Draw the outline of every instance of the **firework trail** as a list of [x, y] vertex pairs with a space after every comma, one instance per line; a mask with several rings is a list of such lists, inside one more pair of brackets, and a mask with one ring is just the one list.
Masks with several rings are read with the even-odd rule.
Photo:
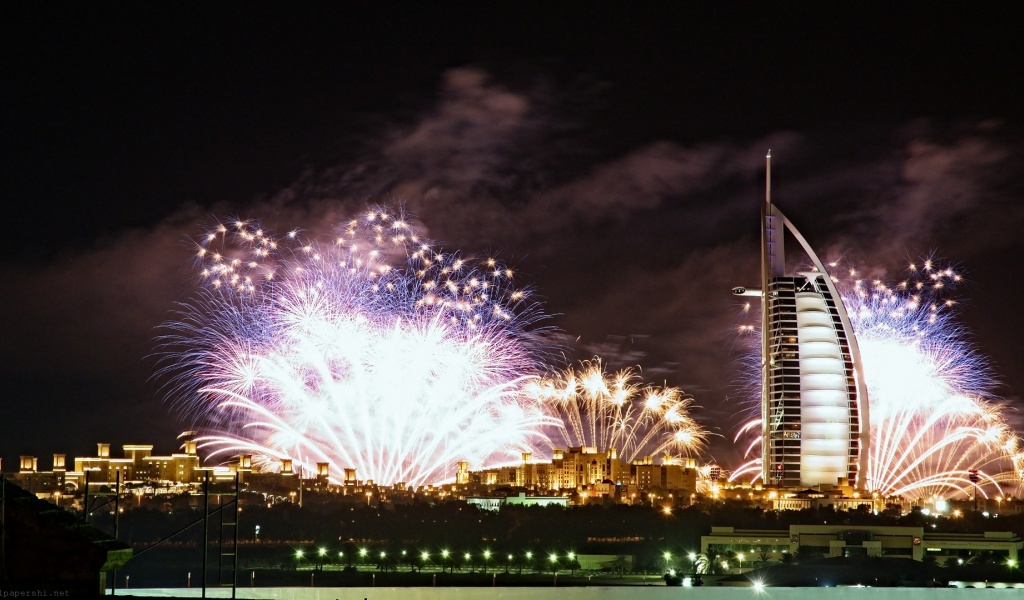
[[453, 476], [455, 462], [466, 460], [475, 468], [519, 457], [518, 453], [549, 445], [542, 432], [554, 421], [522, 388], [541, 367], [542, 310], [527, 292], [514, 286], [512, 270], [492, 259], [479, 261], [439, 251], [420, 240], [401, 215], [377, 208], [339, 228], [330, 244], [305, 239], [294, 231], [278, 239], [253, 222], [239, 221], [219, 225], [196, 243], [201, 289], [166, 326], [168, 333], [161, 338], [162, 372], [171, 374], [170, 394], [203, 425], [198, 442], [214, 456], [252, 453], [258, 466], [269, 468], [282, 457], [310, 470], [318, 462], [357, 470], [358, 476], [384, 485], [402, 481], [412, 485], [438, 482]]
[[693, 399], [676, 388], [644, 385], [639, 375], [629, 368], [610, 374], [606, 372], [599, 358], [590, 361], [583, 361], [580, 366], [528, 384], [525, 391], [544, 405], [547, 411], [558, 417], [558, 425], [550, 437], [558, 447], [589, 446], [603, 451], [614, 448], [625, 462], [661, 454], [669, 462], [693, 455], [705, 446], [706, 436], [705, 430], [688, 415]]
[[[866, 487], [881, 494], [914, 497], [974, 493], [968, 471], [977, 469], [984, 486], [998, 490], [1020, 488], [1024, 459], [1020, 441], [1000, 414], [1000, 407], [990, 391], [995, 387], [990, 367], [968, 342], [966, 333], [954, 318], [952, 294], [962, 278], [951, 268], [938, 268], [931, 259], [909, 266], [907, 278], [895, 284], [859, 279], [856, 269], [847, 270], [848, 280], [832, 275], [843, 296], [859, 343], [870, 400], [871, 446]], [[760, 469], [758, 458], [734, 472], [734, 478]], [[743, 427], [738, 438], [759, 434], [759, 421]], [[749, 454], [761, 446], [756, 440], [746, 448]]]

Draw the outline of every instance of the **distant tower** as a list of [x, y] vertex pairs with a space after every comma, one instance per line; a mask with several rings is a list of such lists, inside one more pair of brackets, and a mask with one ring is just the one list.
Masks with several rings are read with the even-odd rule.
[[[788, 487], [836, 484], [843, 478], [864, 488], [869, 444], [868, 400], [858, 346], [849, 317], [838, 291], [818, 257], [800, 233], [771, 201], [770, 151], [766, 158], [766, 194], [762, 209], [761, 292], [752, 294], [739, 287], [734, 293], [761, 296], [762, 322], [761, 382], [762, 390], [762, 454], [764, 483]], [[785, 262], [784, 230], [789, 231], [810, 258], [815, 270], [788, 274]]]

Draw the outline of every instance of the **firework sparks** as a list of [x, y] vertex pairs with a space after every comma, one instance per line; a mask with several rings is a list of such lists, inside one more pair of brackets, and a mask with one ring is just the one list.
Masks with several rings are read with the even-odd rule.
[[[966, 334], [953, 317], [954, 300], [949, 297], [962, 277], [951, 268], [939, 268], [932, 259], [909, 265], [909, 277], [895, 284], [859, 278], [858, 269], [842, 270], [833, 262], [836, 272], [847, 272], [849, 280], [831, 276], [840, 288], [858, 338], [870, 400], [871, 444], [866, 486], [883, 494], [916, 497], [961, 493], [970, 494], [973, 488], [968, 471], [978, 470], [986, 486], [1020, 488], [1024, 462], [1020, 441], [1000, 414], [1000, 407], [990, 392], [994, 387], [992, 373], [983, 358], [966, 342]], [[734, 479], [761, 471], [757, 458], [735, 470]], [[737, 438], [760, 434], [759, 421], [745, 425]], [[755, 452], [761, 445], [755, 441], [747, 447], [748, 454]]]
[[625, 462], [660, 454], [669, 462], [693, 455], [705, 445], [706, 433], [689, 415], [692, 398], [676, 388], [644, 385], [638, 374], [628, 368], [609, 375], [598, 358], [591, 361], [584, 361], [578, 369], [570, 368], [558, 374], [528, 384], [525, 391], [544, 405], [547, 410], [558, 417], [557, 431], [550, 436], [552, 441], [565, 447], [582, 446], [606, 450], [614, 448]]
[[279, 458], [290, 458], [309, 470], [319, 461], [356, 470], [361, 477], [380, 483], [430, 484], [449, 478], [459, 460], [477, 468], [504, 461], [546, 443], [542, 431], [554, 422], [522, 388], [539, 368], [542, 310], [526, 291], [514, 287], [512, 270], [492, 259], [480, 261], [436, 250], [417, 236], [402, 216], [377, 208], [339, 228], [330, 245], [307, 239], [295, 231], [276, 239], [256, 223], [238, 220], [216, 226], [196, 244], [201, 286], [193, 302], [186, 303], [161, 340], [165, 371], [173, 376], [172, 392], [205, 426], [199, 441], [213, 456], [252, 453], [258, 465], [268, 467]]

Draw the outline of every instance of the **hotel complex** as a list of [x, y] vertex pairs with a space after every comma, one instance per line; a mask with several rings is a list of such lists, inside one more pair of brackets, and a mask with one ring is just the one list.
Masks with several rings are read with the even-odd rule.
[[[762, 475], [764, 484], [788, 488], [826, 486], [868, 488], [865, 478], [868, 455], [868, 399], [858, 347], [851, 323], [839, 293], [820, 260], [800, 233], [771, 201], [770, 151], [767, 158], [766, 194], [762, 209], [761, 289], [734, 288], [734, 294], [760, 297], [762, 313], [761, 388], [762, 440]], [[787, 269], [784, 240], [787, 229], [805, 251], [814, 268], [807, 271], [792, 272]]]
[[493, 497], [496, 492], [510, 497], [545, 498], [558, 498], [558, 504], [601, 502], [669, 506], [689, 504], [696, 499], [699, 471], [694, 460], [655, 462], [651, 456], [629, 462], [620, 461], [615, 449], [601, 453], [595, 447], [574, 447], [554, 450], [551, 460], [534, 460], [531, 453], [524, 453], [519, 464], [471, 471], [467, 462], [460, 462], [453, 482], [411, 489], [402, 483], [383, 487], [371, 480], [358, 480], [355, 468], [342, 468], [343, 479], [331, 475], [331, 464], [324, 462], [316, 463], [316, 468], [304, 470], [290, 459], [281, 459], [277, 470], [254, 469], [252, 455], [240, 454], [224, 465], [201, 466], [196, 443], [187, 433], [183, 435], [183, 452], [162, 456], [153, 454], [153, 444], [124, 444], [122, 457], [111, 457], [110, 443], [98, 443], [96, 456], [74, 458], [74, 470], [68, 470], [66, 454], [54, 454], [52, 470], [41, 470], [36, 456], [21, 456], [18, 472], [4, 474], [7, 479], [42, 498], [57, 502], [70, 502], [73, 496], [118, 484], [121, 492], [144, 496], [183, 492], [199, 493], [207, 476], [212, 483], [231, 484], [237, 476], [241, 489], [300, 502], [302, 490], [362, 498], [369, 494], [379, 502], [411, 496], [435, 496], [441, 498]]

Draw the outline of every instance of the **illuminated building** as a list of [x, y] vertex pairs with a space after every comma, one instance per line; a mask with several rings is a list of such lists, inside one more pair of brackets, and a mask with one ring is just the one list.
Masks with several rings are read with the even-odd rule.
[[195, 441], [188, 439], [184, 441], [184, 452], [163, 456], [152, 455], [153, 445], [145, 444], [123, 444], [123, 458], [114, 458], [110, 456], [110, 443], [97, 443], [97, 456], [74, 458], [75, 468], [74, 473], [68, 473], [67, 479], [77, 486], [84, 485], [86, 471], [91, 483], [110, 483], [116, 481], [119, 473], [121, 482], [138, 481], [171, 482], [181, 484], [195, 483], [201, 481], [200, 464]]
[[983, 552], [993, 552], [1014, 563], [1018, 562], [1024, 550], [1024, 542], [1016, 533], [987, 531], [982, 533], [936, 533], [919, 526], [834, 525], [817, 524], [813, 525], [791, 525], [785, 530], [752, 530], [729, 527], [712, 526], [710, 534], [701, 536], [701, 551], [705, 554], [746, 553], [750, 558], [764, 556], [765, 560], [779, 561], [785, 553], [795, 554], [800, 551], [827, 557], [852, 557], [907, 558], [920, 561], [926, 556], [934, 557], [939, 565], [951, 560], [967, 560], [971, 555]]
[[[858, 346], [849, 317], [834, 283], [817, 256], [801, 234], [771, 201], [769, 152], [765, 201], [762, 207], [761, 289], [734, 288], [734, 294], [760, 297], [762, 313], [761, 382], [762, 442], [762, 476], [765, 483], [785, 487], [835, 485], [851, 482], [863, 487], [869, 449], [868, 400]], [[800, 273], [787, 270], [785, 256], [785, 230], [796, 239], [814, 267]]]
[[668, 463], [655, 464], [650, 456], [643, 459], [635, 461], [630, 465], [630, 485], [635, 485], [639, 492], [646, 492], [652, 489], [657, 489], [682, 492], [685, 494], [696, 493], [698, 474], [694, 459], [688, 459], [686, 464]]
[[123, 446], [123, 458], [110, 457], [110, 443], [97, 443], [97, 456], [74, 458], [74, 470], [68, 471], [66, 454], [54, 454], [52, 471], [39, 471], [37, 456], [21, 456], [19, 471], [5, 476], [19, 486], [41, 497], [54, 497], [84, 489], [87, 476], [90, 485], [109, 484], [119, 480], [123, 483], [132, 482], [164, 482], [174, 484], [189, 484], [201, 481], [201, 472], [195, 442], [187, 439], [184, 444], [185, 452], [172, 454], [168, 456], [152, 456], [153, 445], [127, 444]]
[[697, 491], [698, 470], [692, 457], [681, 463], [668, 460], [658, 463], [650, 456], [623, 464], [614, 448], [603, 452], [594, 447], [578, 446], [565, 449], [554, 449], [550, 461], [535, 463], [531, 453], [523, 453], [521, 464], [469, 472], [467, 463], [460, 463], [460, 475], [455, 485], [468, 485], [471, 493], [488, 494], [499, 488], [518, 488], [536, 494], [550, 493], [575, 496], [580, 503], [601, 499], [632, 503], [639, 493], [645, 499], [648, 492], [664, 493], [665, 497], [687, 499]]
[[5, 474], [6, 478], [20, 487], [40, 497], [51, 497], [64, 492], [66, 472], [64, 454], [53, 454], [53, 467], [51, 471], [39, 471], [38, 466], [38, 458], [33, 456], [20, 456], [18, 473]]
[[562, 496], [529, 496], [524, 493], [520, 493], [512, 496], [475, 496], [466, 498], [467, 504], [473, 505], [483, 509], [497, 511], [504, 505], [525, 506], [548, 506], [552, 505], [566, 507], [569, 505], [569, 498]]

